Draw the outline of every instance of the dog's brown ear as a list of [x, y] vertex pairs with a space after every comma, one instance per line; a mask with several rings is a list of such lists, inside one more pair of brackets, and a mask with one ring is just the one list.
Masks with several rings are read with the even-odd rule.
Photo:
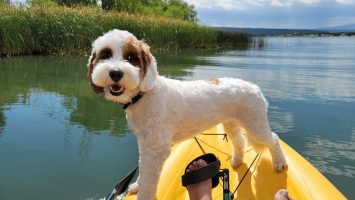
[[143, 75], [145, 75], [147, 71], [148, 66], [150, 63], [152, 59], [152, 55], [150, 50], [150, 46], [145, 43], [145, 42], [141, 40], [140, 43], [141, 52], [141, 56], [143, 63]]
[[99, 94], [104, 92], [104, 88], [96, 85], [92, 82], [91, 81], [91, 86], [93, 90], [96, 94]]
[[96, 57], [96, 53], [94, 52], [90, 55], [89, 61], [87, 65], [88, 69], [88, 75], [87, 73], [88, 78], [90, 81], [91, 86], [94, 92], [98, 94], [104, 92], [104, 88], [99, 86], [95, 85], [92, 80], [92, 74], [94, 66], [94, 64], [93, 63]]
[[140, 82], [140, 87], [141, 91], [146, 91], [150, 90], [155, 87], [156, 79], [158, 75], [158, 73], [155, 59], [151, 53], [149, 45], [142, 41], [140, 41], [141, 53], [143, 64], [142, 75], [143, 73], [141, 84]]

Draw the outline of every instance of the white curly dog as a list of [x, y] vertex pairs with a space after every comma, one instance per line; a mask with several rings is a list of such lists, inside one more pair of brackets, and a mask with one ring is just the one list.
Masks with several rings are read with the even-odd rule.
[[271, 131], [268, 121], [267, 110], [268, 104], [259, 87], [252, 83], [238, 79], [226, 78], [192, 81], [181, 81], [166, 78], [158, 74], [156, 61], [150, 51], [150, 47], [144, 42], [139, 40], [129, 32], [120, 30], [113, 30], [94, 40], [92, 47], [92, 53], [89, 59], [88, 68], [88, 74], [93, 90], [97, 93], [104, 93], [106, 99], [123, 104], [126, 114], [129, 127], [133, 130], [138, 140], [140, 156], [139, 162], [140, 174], [136, 182], [129, 186], [129, 192], [138, 192], [137, 200], [154, 200], [162, 167], [170, 152], [171, 145], [195, 136], [197, 134], [218, 124], [222, 123], [227, 134], [233, 144], [234, 150], [231, 165], [236, 168], [242, 163], [245, 143], [244, 137], [241, 133], [241, 128], [246, 131], [245, 138], [253, 145], [267, 147], [271, 153], [274, 169], [280, 173], [286, 166], [285, 156], [280, 146], [278, 136]]

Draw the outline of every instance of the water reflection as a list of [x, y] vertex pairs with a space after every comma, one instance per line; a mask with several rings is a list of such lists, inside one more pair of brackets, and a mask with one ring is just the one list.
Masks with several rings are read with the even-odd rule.
[[2, 106], [0, 106], [0, 139], [1, 137], [4, 132], [4, 128], [6, 124], [4, 123], [6, 123], [6, 119], [4, 115], [4, 111]]
[[[211, 77], [223, 77], [225, 76], [238, 77], [254, 82], [261, 86], [265, 94], [273, 98], [288, 100], [304, 100], [311, 101], [315, 99], [323, 101], [330, 101], [337, 100], [349, 102], [355, 102], [355, 87], [353, 87], [355, 78], [355, 38], [333, 38], [333, 40], [328, 38], [298, 38], [292, 39], [286, 38], [269, 38], [267, 47], [262, 51], [228, 51], [208, 56], [204, 58], [207, 62], [209, 66], [200, 66], [191, 70], [193, 77], [186, 77], [190, 79], [204, 78]], [[338, 51], [343, 47], [344, 51]], [[303, 42], [305, 40], [310, 42]]]
[[[12, 60], [8, 59], [3, 60], [1, 64], [3, 72], [0, 77], [3, 84], [0, 85], [1, 93], [1, 100], [0, 105], [23, 104], [30, 104], [34, 109], [38, 109], [48, 114], [48, 116], [64, 123], [70, 122], [74, 124], [78, 124], [82, 125], [92, 132], [98, 133], [101, 130], [111, 130], [111, 134], [122, 135], [125, 131], [125, 127], [120, 126], [124, 115], [117, 105], [102, 102], [102, 97], [95, 96], [90, 90], [88, 83], [86, 79], [85, 58], [54, 58], [50, 59], [41, 57], [32, 58], [26, 57]], [[68, 113], [65, 115], [61, 114]]]
[[351, 136], [350, 140], [340, 140], [336, 141], [323, 138], [322, 136], [316, 135], [312, 136], [312, 138], [307, 138], [307, 142], [305, 146], [309, 150], [301, 152], [308, 158], [321, 172], [328, 174], [347, 177], [351, 178], [355, 177], [355, 165], [354, 167], [355, 159], [355, 149], [354, 151], [355, 143], [355, 129], [354, 129]]
[[192, 69], [199, 65], [206, 65], [208, 62], [205, 55], [210, 55], [215, 53], [217, 51], [213, 50], [186, 50], [182, 52], [165, 52], [154, 54], [158, 62], [158, 66], [159, 74], [169, 78], [180, 79], [180, 81], [184, 77], [189, 77], [193, 75]]
[[287, 133], [294, 129], [294, 116], [292, 112], [289, 112], [284, 109], [285, 108], [278, 107], [274, 105], [270, 105], [272, 106], [269, 106], [269, 119], [272, 130], [278, 134], [282, 134]]

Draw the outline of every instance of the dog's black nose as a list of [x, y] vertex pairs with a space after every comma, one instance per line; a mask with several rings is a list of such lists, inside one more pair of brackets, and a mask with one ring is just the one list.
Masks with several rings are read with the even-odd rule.
[[114, 70], [109, 71], [109, 75], [112, 80], [116, 82], [118, 82], [123, 77], [124, 73], [123, 71], [118, 69], [114, 69]]

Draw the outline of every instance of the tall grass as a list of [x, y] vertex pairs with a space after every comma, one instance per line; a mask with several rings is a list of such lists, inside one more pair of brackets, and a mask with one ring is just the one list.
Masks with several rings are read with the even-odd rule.
[[251, 44], [252, 46], [253, 41], [253, 37], [246, 33], [234, 32], [230, 32], [219, 30], [217, 30], [217, 43], [223, 45], [221, 46], [234, 47], [239, 47], [243, 49], [245, 48], [249, 48]]
[[222, 46], [226, 45], [231, 46], [250, 43], [250, 36], [242, 34], [233, 34], [225, 33], [206, 27], [200, 26], [195, 23], [179, 20], [160, 17], [126, 14], [128, 13], [108, 12], [98, 8], [84, 7], [71, 8], [50, 4], [43, 5], [33, 5], [29, 7], [15, 7], [4, 5], [0, 5], [0, 55], [48, 54], [81, 54], [89, 51], [91, 42], [104, 33], [112, 29], [124, 29], [130, 31], [140, 39], [143, 39], [151, 45], [153, 49], [163, 50], [170, 49], [197, 48], [205, 48]]

